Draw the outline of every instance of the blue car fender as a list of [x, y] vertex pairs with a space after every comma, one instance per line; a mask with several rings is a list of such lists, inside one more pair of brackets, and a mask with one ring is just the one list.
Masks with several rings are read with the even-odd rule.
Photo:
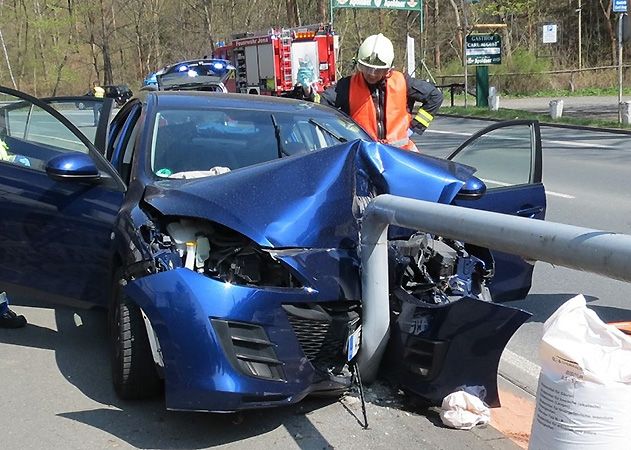
[[[124, 291], [145, 312], [158, 338], [163, 357], [167, 409], [207, 410], [210, 404], [214, 411], [232, 411], [240, 409], [294, 403], [307, 395], [313, 380], [313, 369], [301, 350], [281, 305], [285, 303], [309, 302], [319, 297], [316, 290], [272, 288], [258, 288], [234, 285], [202, 275], [184, 268], [179, 268], [131, 280]], [[223, 340], [211, 323], [213, 319], [261, 326], [272, 345], [276, 358], [282, 362], [283, 380], [267, 380], [246, 374], [239, 368], [229, 342]], [[273, 399], [265, 403], [265, 395]]]

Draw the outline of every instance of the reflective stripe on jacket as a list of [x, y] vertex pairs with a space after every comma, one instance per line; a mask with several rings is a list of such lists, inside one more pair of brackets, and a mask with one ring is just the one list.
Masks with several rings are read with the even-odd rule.
[[372, 99], [370, 90], [363, 76], [358, 71], [350, 78], [349, 101], [350, 116], [367, 131], [374, 140], [381, 140], [391, 145], [410, 150], [415, 148], [413, 142], [409, 139], [408, 134], [412, 118], [407, 109], [407, 85], [404, 75], [397, 71], [392, 71], [390, 75], [385, 81], [386, 85], [385, 92], [385, 113], [379, 115], [385, 119], [385, 139], [380, 139], [379, 133], [378, 112]]
[[100, 86], [96, 86], [93, 88], [94, 94], [94, 96], [97, 98], [104, 98], [105, 94], [105, 89]]

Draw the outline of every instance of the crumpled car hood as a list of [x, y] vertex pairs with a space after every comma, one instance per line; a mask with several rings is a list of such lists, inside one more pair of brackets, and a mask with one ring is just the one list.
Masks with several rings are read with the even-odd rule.
[[201, 218], [220, 223], [245, 235], [263, 247], [354, 248], [358, 242], [361, 213], [371, 197], [385, 193], [411, 198], [442, 203], [450, 203], [466, 181], [476, 170], [468, 166], [399, 149], [378, 143], [357, 140], [317, 151], [280, 159], [244, 168], [222, 175], [189, 181], [163, 180], [146, 187], [144, 201], [165, 215]]

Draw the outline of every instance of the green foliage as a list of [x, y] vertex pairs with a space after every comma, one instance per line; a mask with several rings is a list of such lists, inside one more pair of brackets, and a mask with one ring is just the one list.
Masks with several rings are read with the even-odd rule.
[[[588, 96], [614, 96], [618, 94], [618, 88], [615, 87], [603, 88], [592, 87], [594, 88], [584, 88], [573, 91], [566, 89], [548, 89], [537, 91], [527, 93], [529, 94], [508, 96], [509, 97], [522, 97], [526, 96], [531, 97], [565, 97]], [[627, 96], [631, 95], [631, 87], [623, 87], [623, 95]]]
[[443, 66], [440, 75], [443, 76], [462, 74], [464, 70], [462, 61], [458, 59], [451, 59], [447, 64]]
[[518, 49], [513, 52], [511, 59], [504, 62], [503, 64], [491, 66], [490, 74], [522, 73], [539, 73], [551, 70], [551, 62], [549, 58], [539, 58], [534, 54], [525, 49]]
[[507, 94], [518, 95], [551, 88], [551, 75], [542, 73], [542, 72], [550, 70], [550, 63], [549, 59], [542, 59], [524, 49], [514, 51], [513, 58], [500, 65], [492, 66], [490, 72], [491, 84], [496, 86], [502, 94]]
[[[78, 94], [84, 92], [94, 79], [137, 86], [147, 74], [175, 61], [210, 54], [213, 42], [230, 39], [232, 33], [265, 32], [271, 27], [289, 26], [292, 19], [307, 25], [328, 21], [329, 0], [187, 0], [183, 2], [164, 0], [20, 0], [4, 2], [0, 12], [0, 25], [9, 61], [0, 50], [0, 84], [11, 85], [10, 69], [19, 87], [35, 94], [47, 94], [56, 89], [58, 94]], [[568, 3], [537, 0], [484, 0], [467, 8], [469, 25], [487, 23], [503, 23], [509, 27], [502, 31], [505, 46], [512, 54], [512, 60], [505, 54], [504, 65], [491, 67], [491, 81], [502, 93], [516, 95], [529, 92], [556, 89], [616, 86], [616, 78], [605, 71], [573, 76], [541, 75], [544, 70], [575, 67], [578, 61], [576, 52], [578, 36], [576, 17]], [[361, 40], [370, 34], [380, 31], [392, 39], [395, 47], [395, 67], [404, 68], [406, 34], [415, 38], [417, 67], [424, 61], [441, 84], [462, 81], [461, 42], [464, 20], [461, 1], [427, 0], [422, 34], [419, 14], [415, 12], [359, 9], [335, 9], [334, 27], [339, 36], [338, 74], [346, 76], [352, 69], [352, 59]], [[598, 2], [583, 1], [583, 66], [608, 65], [612, 56], [611, 18], [606, 17]], [[559, 24], [559, 43], [553, 46], [540, 43], [540, 26], [543, 20]], [[516, 72], [540, 74], [528, 76], [509, 75]], [[296, 10], [298, 17], [289, 17], [288, 10]], [[549, 57], [543, 60], [533, 55], [546, 53]], [[64, 77], [58, 82], [59, 69]]]
[[492, 16], [497, 15], [502, 17], [513, 14], [515, 15], [524, 14], [533, 10], [537, 4], [537, 0], [484, 0], [477, 5], [476, 9], [481, 13], [487, 14]]

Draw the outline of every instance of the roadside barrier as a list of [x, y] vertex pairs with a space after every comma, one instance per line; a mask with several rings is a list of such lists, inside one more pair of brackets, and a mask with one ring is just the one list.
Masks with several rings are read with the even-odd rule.
[[372, 199], [365, 209], [362, 222], [360, 254], [361, 258], [363, 303], [362, 322], [362, 343], [358, 357], [358, 363], [364, 381], [370, 382], [374, 380], [389, 338], [388, 259], [387, 233], [389, 224], [414, 229], [521, 256], [527, 259], [545, 261], [557, 265], [598, 274], [624, 281], [631, 281], [631, 236], [627, 235], [557, 223], [406, 198], [385, 194]]

